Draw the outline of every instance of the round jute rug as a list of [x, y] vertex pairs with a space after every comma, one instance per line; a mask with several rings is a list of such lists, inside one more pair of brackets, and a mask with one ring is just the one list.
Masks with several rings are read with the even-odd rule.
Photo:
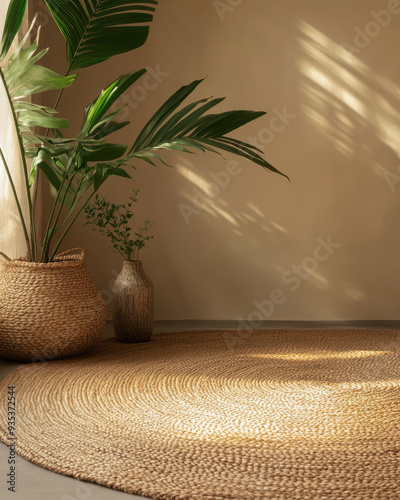
[[119, 344], [113, 339], [102, 342], [92, 352], [76, 358], [22, 366], [0, 383], [0, 435], [3, 442], [11, 442], [7, 426], [7, 393], [10, 386], [15, 387], [17, 453], [38, 465], [56, 472], [121, 490], [157, 499], [238, 499], [309, 500], [314, 499], [400, 500], [400, 333], [392, 330], [354, 330], [309, 330], [217, 331], [162, 334], [147, 344]]

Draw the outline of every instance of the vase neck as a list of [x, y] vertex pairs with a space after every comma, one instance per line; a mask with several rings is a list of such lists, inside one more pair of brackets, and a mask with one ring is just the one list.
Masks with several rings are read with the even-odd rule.
[[127, 269], [138, 270], [142, 269], [142, 261], [137, 260], [131, 261], [125, 260], [123, 264], [123, 269]]

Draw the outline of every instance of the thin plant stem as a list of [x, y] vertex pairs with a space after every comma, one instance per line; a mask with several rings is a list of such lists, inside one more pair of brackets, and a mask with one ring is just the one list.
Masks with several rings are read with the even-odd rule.
[[[35, 173], [35, 182], [33, 188], [32, 198], [32, 202], [33, 218], [35, 219], [37, 203], [38, 190], [39, 186], [40, 173], [40, 169], [37, 169]], [[58, 95], [53, 108], [55, 111], [57, 108], [63, 93], [64, 89], [61, 89]], [[45, 137], [48, 137], [50, 130], [51, 129], [47, 129], [45, 133]], [[41, 260], [42, 262], [43, 256], [43, 249], [42, 247]], [[69, 68], [65, 76], [68, 76], [70, 72]], [[47, 235], [47, 230], [46, 233]]]
[[14, 108], [12, 99], [7, 85], [5, 79], [2, 69], [0, 69], [0, 76], [4, 86], [9, 103], [18, 140], [20, 152], [21, 157], [23, 165], [24, 180], [28, 203], [30, 223], [30, 228], [31, 238], [30, 243], [31, 251], [30, 251], [32, 260], [35, 260], [35, 243], [36, 239], [35, 232], [35, 226], [32, 215], [32, 203], [30, 189], [29, 185], [28, 170], [22, 138], [19, 128], [18, 120]]
[[129, 255], [130, 257], [130, 254], [126, 255], [124, 254], [117, 248], [118, 253], [122, 256], [124, 260], [128, 260], [128, 261], [130, 260]]
[[58, 190], [56, 198], [53, 204], [51, 212], [49, 216], [46, 229], [42, 247], [41, 258], [40, 262], [45, 262], [46, 260], [46, 253], [48, 253], [49, 243], [50, 242], [48, 242], [51, 229], [51, 225], [52, 221], [54, 215], [61, 191], [61, 188], [66, 178], [66, 173], [65, 173], [62, 181], [60, 189]]
[[29, 237], [27, 227], [25, 221], [20, 203], [12, 177], [11, 173], [3, 153], [3, 152], [0, 146], [0, 155], [6, 171], [11, 187], [21, 221], [27, 248], [28, 255], [27, 256], [30, 261], [32, 256], [31, 251]]
[[66, 197], [76, 174], [74, 175], [72, 175], [66, 187], [64, 192], [63, 197], [59, 202], [59, 209], [54, 221], [53, 226], [54, 229], [56, 227], [62, 211]]
[[[56, 254], [57, 251], [63, 241], [68, 233], [70, 229], [85, 207], [90, 201], [97, 191], [98, 189], [93, 191], [93, 192], [87, 199], [83, 204], [71, 221], [68, 225], [60, 238], [56, 244], [55, 247], [52, 252], [49, 260], [47, 261], [51, 262]], [[124, 162], [120, 162], [111, 170], [115, 170], [119, 168], [123, 163]], [[63, 226], [65, 222], [68, 218], [68, 216], [67, 216], [63, 224], [62, 223]]]
[[10, 108], [11, 110], [15, 128], [17, 134], [21, 158], [22, 159], [24, 175], [25, 186], [28, 203], [30, 224], [30, 259], [34, 261], [36, 260], [36, 239], [35, 222], [33, 218], [32, 202], [30, 188], [29, 183], [28, 170], [22, 138], [19, 127], [17, 116], [14, 108], [12, 99], [2, 70], [0, 67], [0, 77], [3, 83], [4, 88], [8, 99]]
[[69, 231], [71, 227], [83, 210], [86, 205], [91, 199], [94, 196], [95, 192], [95, 190], [81, 207], [65, 230], [55, 246], [49, 260], [51, 262], [56, 254], [57, 251], [59, 247]]
[[[57, 205], [60, 202], [61, 206], [61, 210], [66, 197], [67, 189], [66, 187], [61, 203], [59, 200], [61, 195], [62, 189], [68, 176], [68, 172], [73, 160], [78, 145], [76, 145], [73, 152], [71, 157], [65, 169], [65, 172], [61, 184], [60, 189], [58, 190], [56, 198], [53, 204], [51, 212], [49, 216], [48, 222], [45, 234], [44, 242], [42, 250], [41, 258], [41, 262], [48, 261], [49, 250], [52, 238], [51, 231], [55, 226], [55, 223], [52, 229], [52, 222]], [[58, 215], [57, 218], [58, 221]]]
[[[54, 110], [57, 110], [58, 105], [65, 89], [63, 87], [58, 94], [57, 98], [53, 107]], [[48, 136], [50, 129], [48, 128], [45, 133], [45, 137], [49, 137]], [[69, 68], [65, 76], [69, 76], [70, 70]]]

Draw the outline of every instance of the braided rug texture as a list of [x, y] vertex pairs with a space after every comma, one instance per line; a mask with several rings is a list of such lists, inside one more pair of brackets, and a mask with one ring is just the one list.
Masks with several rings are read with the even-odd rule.
[[38, 465], [56, 472], [128, 492], [162, 500], [216, 499], [331, 500], [400, 500], [400, 332], [393, 330], [354, 330], [277, 330], [189, 332], [157, 335], [151, 343], [122, 345], [113, 338], [102, 342], [91, 352], [76, 358], [22, 366], [0, 383], [0, 439], [7, 444], [7, 388], [15, 386], [17, 410], [17, 453]]

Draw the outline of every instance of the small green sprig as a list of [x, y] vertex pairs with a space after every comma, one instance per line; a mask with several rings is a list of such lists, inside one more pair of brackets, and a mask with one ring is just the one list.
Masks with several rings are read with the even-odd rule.
[[138, 227], [132, 236], [133, 229], [130, 226], [130, 221], [134, 215], [131, 207], [137, 202], [139, 189], [135, 189], [132, 196], [129, 197], [130, 201], [127, 205], [121, 204], [117, 205], [105, 200], [104, 196], [100, 197], [96, 194], [95, 201], [85, 206], [84, 211], [87, 221], [85, 225], [94, 225], [93, 231], [98, 230], [101, 234], [110, 238], [112, 247], [115, 253], [120, 253], [123, 258], [129, 261], [139, 260], [139, 253], [141, 249], [145, 247], [147, 241], [155, 237], [146, 234], [155, 223], [149, 219], [146, 219], [142, 227]]

